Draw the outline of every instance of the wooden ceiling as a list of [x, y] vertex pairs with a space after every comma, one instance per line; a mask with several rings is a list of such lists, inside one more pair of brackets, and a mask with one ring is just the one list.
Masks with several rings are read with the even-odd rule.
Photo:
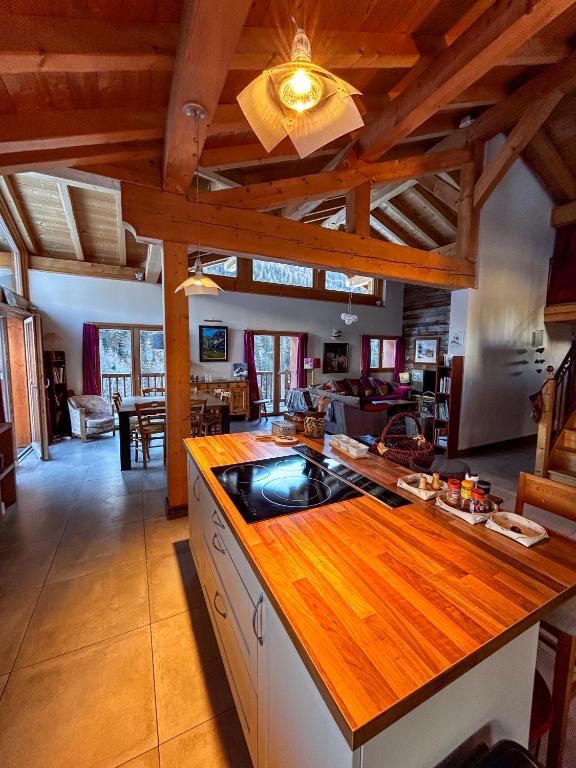
[[[39, 266], [42, 259], [62, 259], [64, 268], [83, 263], [146, 271], [149, 280], [159, 279], [157, 251], [122, 230], [119, 188], [110, 179], [186, 194], [197, 168], [203, 179], [203, 193], [298, 178], [426, 154], [513, 130], [525, 111], [554, 85], [556, 98], [543, 104], [540, 114], [518, 128], [524, 157], [558, 205], [576, 200], [576, 106], [573, 40], [576, 30], [576, 2], [557, 0], [233, 0], [44, 0], [2, 0], [0, 43], [0, 193], [25, 246]], [[345, 136], [301, 161], [287, 139], [268, 156], [255, 137], [235, 100], [239, 91], [265, 68], [288, 59], [293, 32], [292, 14], [309, 35], [315, 60], [363, 92], [356, 100], [367, 126], [355, 136]], [[453, 252], [457, 236], [460, 174], [457, 169], [419, 174], [392, 182], [372, 180], [369, 225], [371, 238], [426, 251]], [[284, 217], [328, 228], [346, 227], [346, 188], [311, 199], [288, 199], [280, 212]], [[189, 99], [204, 102], [209, 112], [208, 124], [201, 128], [199, 158], [190, 120], [183, 116], [180, 104]], [[491, 190], [510, 155], [478, 191], [483, 199]], [[535, 82], [549, 83], [522, 102], [522, 92]], [[480, 129], [491, 122], [497, 130]], [[507, 108], [514, 93], [514, 110]]]

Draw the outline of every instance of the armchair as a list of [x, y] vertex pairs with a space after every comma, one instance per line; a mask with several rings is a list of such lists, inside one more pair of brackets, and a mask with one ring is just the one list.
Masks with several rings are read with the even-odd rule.
[[86, 442], [88, 436], [97, 435], [112, 431], [115, 435], [115, 426], [113, 406], [101, 397], [96, 395], [83, 395], [81, 396], [73, 396], [68, 399], [68, 404], [71, 422], [72, 434], [81, 438], [82, 442]]

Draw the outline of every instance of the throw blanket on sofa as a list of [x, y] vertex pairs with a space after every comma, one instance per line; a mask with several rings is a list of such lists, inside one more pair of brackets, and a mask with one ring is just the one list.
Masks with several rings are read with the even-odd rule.
[[312, 389], [308, 391], [304, 388], [297, 389], [291, 389], [285, 392], [285, 401], [287, 410], [291, 412], [298, 411], [307, 411], [308, 407], [304, 398], [304, 392], [309, 391], [314, 407], [317, 407], [318, 392]]

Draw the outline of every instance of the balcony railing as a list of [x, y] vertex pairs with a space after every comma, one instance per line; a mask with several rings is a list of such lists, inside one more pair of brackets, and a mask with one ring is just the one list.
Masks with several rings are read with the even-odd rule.
[[[274, 398], [274, 371], [256, 371], [258, 386], [263, 399], [270, 400], [273, 404]], [[282, 410], [284, 405], [285, 392], [290, 389], [291, 372], [287, 370], [279, 373], [280, 393], [279, 409]]]
[[[132, 374], [101, 373], [101, 387], [102, 397], [109, 402], [111, 402], [113, 393], [118, 392], [122, 398], [129, 397], [135, 394], [139, 394], [134, 391]], [[141, 384], [141, 388], [153, 388], [165, 386], [165, 373], [142, 373], [140, 377]]]

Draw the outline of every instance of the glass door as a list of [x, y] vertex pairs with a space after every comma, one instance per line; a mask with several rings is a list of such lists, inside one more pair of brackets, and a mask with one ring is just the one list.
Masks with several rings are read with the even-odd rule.
[[278, 414], [285, 412], [285, 395], [295, 376], [297, 335], [285, 332], [255, 332], [254, 338], [255, 360], [258, 383], [262, 399], [270, 401], [269, 413]]
[[24, 319], [24, 338], [26, 362], [28, 381], [28, 392], [30, 415], [31, 445], [40, 459], [49, 460], [49, 441], [46, 410], [46, 402], [44, 389], [45, 383], [43, 368], [41, 323], [39, 314]]

